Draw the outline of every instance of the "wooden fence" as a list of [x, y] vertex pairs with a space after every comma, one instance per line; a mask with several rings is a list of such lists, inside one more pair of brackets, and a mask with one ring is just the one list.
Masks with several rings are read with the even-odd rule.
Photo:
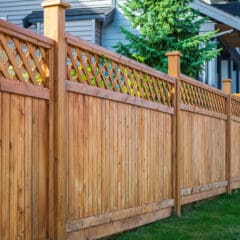
[[240, 98], [231, 94], [230, 80], [223, 81], [224, 92], [210, 87], [181, 74], [180, 69], [180, 54], [176, 52], [168, 53], [169, 76], [151, 68], [65, 33], [64, 28], [64, 10], [67, 4], [47, 0], [44, 4], [45, 11], [45, 38], [0, 20], [0, 137], [1, 141], [0, 150], [0, 235], [2, 239], [94, 239], [113, 234], [164, 218], [169, 217], [174, 209], [180, 214], [182, 205], [211, 197], [240, 188], [240, 159], [238, 149], [240, 137]]

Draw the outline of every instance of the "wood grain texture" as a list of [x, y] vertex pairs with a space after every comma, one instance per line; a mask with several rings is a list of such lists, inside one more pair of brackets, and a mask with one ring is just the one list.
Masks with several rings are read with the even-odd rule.
[[98, 239], [105, 236], [115, 234], [123, 231], [132, 229], [152, 222], [169, 217], [171, 214], [172, 207], [171, 209], [170, 207], [158, 210], [151, 212], [145, 213], [140, 215], [132, 216], [128, 218], [119, 220], [112, 222], [98, 225], [98, 226], [91, 227], [85, 230], [72, 232], [67, 234], [67, 238], [68, 240], [89, 239], [89, 240]]
[[[231, 177], [232, 181], [235, 179], [239, 179], [240, 181], [240, 155], [238, 154], [239, 148], [240, 134], [240, 123], [235, 121], [232, 121], [231, 124], [231, 162], [232, 163], [231, 170]], [[236, 185], [237, 184], [232, 184], [235, 185], [233, 188], [237, 188]]]
[[181, 147], [181, 154], [183, 161], [183, 175], [181, 179], [181, 189], [192, 188], [199, 186], [205, 185], [226, 180], [225, 170], [226, 162], [226, 121], [203, 115], [184, 111], [181, 111], [182, 140]]
[[[68, 127], [67, 143], [69, 144], [67, 157], [68, 167], [67, 185], [68, 199], [68, 213], [67, 222], [78, 221], [81, 219], [88, 219], [92, 225], [90, 220], [94, 216], [110, 214], [117, 211], [123, 211], [130, 208], [140, 208], [148, 204], [153, 204], [172, 198], [172, 174], [171, 151], [172, 115], [163, 112], [155, 111], [150, 108], [149, 109], [77, 93], [67, 92], [68, 97], [67, 106], [68, 111], [67, 116]], [[134, 210], [129, 212], [129, 217], [134, 216]], [[159, 184], [158, 188], [155, 184]]]
[[48, 176], [47, 172], [48, 168], [48, 154], [49, 150], [48, 145], [48, 105], [46, 100], [10, 93], [2, 92], [0, 94], [1, 137], [2, 141], [1, 148], [1, 189], [5, 188], [1, 193], [1, 204], [0, 208], [1, 216], [1, 239], [44, 239], [48, 236], [46, 228], [47, 221], [46, 220], [47, 209], [48, 205], [46, 197], [48, 194], [47, 180]]

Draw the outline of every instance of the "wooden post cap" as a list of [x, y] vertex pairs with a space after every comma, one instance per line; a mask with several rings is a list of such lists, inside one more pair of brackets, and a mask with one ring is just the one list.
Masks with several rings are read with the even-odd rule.
[[182, 57], [182, 54], [178, 51], [174, 51], [170, 52], [167, 52], [165, 55], [165, 56], [170, 57], [171, 56], [175, 56]]
[[43, 8], [55, 6], [60, 6], [64, 8], [70, 8], [71, 6], [71, 5], [63, 0], [44, 0], [42, 4], [41, 5]]
[[171, 77], [179, 78], [181, 71], [180, 65], [180, 61], [182, 56], [180, 52], [178, 51], [174, 51], [170, 52], [167, 52], [166, 55], [168, 58], [168, 75], [173, 76]]
[[222, 80], [222, 89], [225, 93], [230, 94], [231, 92], [232, 85], [231, 87], [232, 83], [232, 80], [230, 79], [226, 79]]

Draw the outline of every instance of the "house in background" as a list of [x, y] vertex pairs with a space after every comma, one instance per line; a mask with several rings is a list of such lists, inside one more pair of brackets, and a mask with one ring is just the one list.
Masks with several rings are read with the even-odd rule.
[[[71, 9], [67, 9], [66, 14], [66, 31], [71, 33], [95, 44], [101, 45], [106, 48], [113, 50], [113, 46], [119, 41], [124, 41], [125, 39], [120, 30], [120, 25], [131, 29], [130, 24], [127, 20], [121, 13], [117, 5], [122, 3], [126, 0], [67, 0], [67, 2], [71, 4]], [[23, 26], [41, 34], [43, 33], [43, 10], [41, 6], [42, 0], [22, 0], [6, 1], [0, 0], [0, 18], [4, 19], [20, 26]]]
[[219, 30], [215, 37], [219, 44], [219, 48], [223, 49], [219, 57], [206, 64], [205, 72], [199, 77], [202, 81], [210, 85], [221, 89], [221, 80], [225, 78], [232, 78], [232, 92], [240, 92], [240, 50], [239, 52], [240, 44], [240, 1], [231, 1], [211, 0], [207, 0], [201, 1], [195, 0], [191, 5], [192, 8], [199, 11], [203, 15], [209, 17], [210, 20], [209, 23], [202, 27], [202, 31], [209, 31], [217, 29]]
[[[192, 8], [199, 10], [201, 14], [210, 18], [210, 21], [202, 27], [201, 32], [211, 31], [216, 29], [220, 30], [213, 41], [219, 41], [219, 47], [223, 49], [221, 56], [206, 64], [205, 70], [200, 74], [199, 79], [205, 83], [221, 89], [221, 80], [224, 78], [231, 78], [233, 81], [233, 92], [240, 92], [240, 53], [239, 49], [240, 45], [240, 1], [203, 0], [203, 1], [195, 0], [191, 5]], [[113, 46], [119, 41], [126, 41], [124, 36], [120, 30], [120, 26], [124, 26], [132, 31], [130, 24], [126, 18], [122, 14], [117, 4], [122, 4], [126, 0], [67, 0], [73, 7], [66, 11], [66, 31], [71, 33], [93, 43], [100, 45], [110, 50], [114, 50]], [[24, 0], [4, 1], [0, 0], [0, 17], [15, 24], [23, 26], [32, 30], [38, 33], [43, 33], [43, 12], [41, 6], [42, 1], [38, 0], [22, 1]]]

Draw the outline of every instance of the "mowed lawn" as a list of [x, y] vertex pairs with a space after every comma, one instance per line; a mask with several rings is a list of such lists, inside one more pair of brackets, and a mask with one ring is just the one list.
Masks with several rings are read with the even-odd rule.
[[211, 200], [198, 203], [183, 207], [182, 217], [180, 218], [176, 216], [130, 231], [111, 237], [104, 239], [113, 240], [191, 240], [240, 240], [240, 191], [236, 191], [230, 196], [226, 194]]

